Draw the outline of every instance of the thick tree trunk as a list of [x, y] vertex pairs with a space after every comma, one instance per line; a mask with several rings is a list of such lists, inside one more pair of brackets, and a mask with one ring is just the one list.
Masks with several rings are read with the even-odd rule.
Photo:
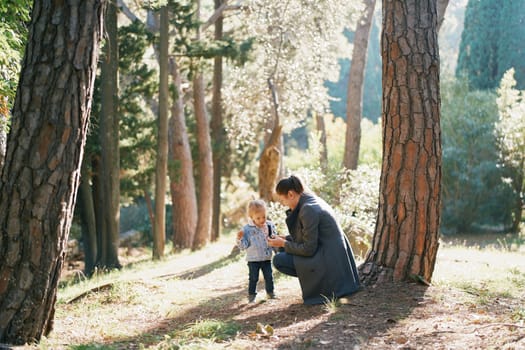
[[[211, 132], [213, 143], [213, 193], [212, 222], [211, 237], [212, 241], [216, 241], [220, 235], [221, 223], [221, 181], [223, 158], [225, 156], [224, 147], [224, 132], [223, 123], [222, 96], [221, 92], [222, 88], [222, 56], [214, 57], [213, 85], [212, 89], [211, 126]], [[215, 23], [215, 31], [214, 36], [215, 40], [221, 40], [223, 35], [223, 17], [219, 16]], [[214, 0], [216, 10], [220, 8], [222, 4], [222, 0]]]
[[197, 136], [199, 152], [199, 164], [198, 162], [199, 176], [198, 207], [198, 216], [197, 227], [193, 245], [193, 250], [201, 248], [210, 240], [213, 196], [213, 166], [209, 123], [206, 112], [204, 83], [202, 73], [196, 72], [193, 82], [195, 111], [197, 126]]
[[119, 239], [120, 203], [120, 183], [119, 136], [118, 81], [118, 39], [117, 26], [118, 22], [117, 7], [110, 2], [107, 6], [106, 19], [106, 31], [107, 35], [101, 67], [101, 106], [100, 125], [101, 157], [100, 177], [102, 188], [102, 201], [98, 203], [103, 207], [102, 216], [98, 218], [105, 221], [105, 230], [101, 232], [106, 248], [97, 263], [102, 269], [121, 268], [118, 256]]
[[77, 2], [59, 1], [35, 1], [33, 9], [28, 41], [13, 112], [11, 128], [8, 138], [6, 158], [0, 189], [0, 343], [22, 344], [37, 341], [52, 329], [57, 287], [65, 257], [66, 248], [80, 176], [80, 167], [85, 143], [98, 55], [98, 46], [102, 32], [103, 2], [94, 0]]
[[183, 105], [183, 98], [181, 88], [181, 78], [179, 70], [175, 60], [172, 60], [170, 67], [174, 88], [176, 93], [173, 99], [169, 129], [170, 159], [169, 173], [172, 204], [173, 240], [173, 248], [178, 249], [191, 248], [193, 243], [194, 238], [197, 225], [197, 203], [194, 178], [193, 173], [193, 163], [186, 126]]
[[345, 168], [353, 170], [357, 169], [359, 157], [361, 135], [362, 103], [362, 97], [369, 36], [376, 0], [364, 0], [365, 5], [365, 9], [357, 25], [353, 43], [352, 59], [350, 67], [347, 96], [347, 126], [343, 164]]
[[392, 279], [398, 281], [407, 279], [414, 275], [421, 277], [430, 282], [434, 267], [438, 246], [440, 211], [441, 151], [440, 119], [439, 58], [438, 52], [436, 2], [431, 0], [399, 0], [391, 1], [383, 0], [382, 57], [383, 63], [383, 154], [378, 217], [372, 247], [360, 269], [363, 281], [368, 284]]
[[153, 259], [159, 259], [164, 256], [165, 242], [165, 217], [165, 202], [167, 175], [168, 141], [168, 116], [169, 96], [168, 75], [169, 31], [169, 18], [167, 6], [163, 6], [160, 10], [160, 43], [159, 72], [160, 77], [159, 90], [159, 107], [157, 151], [156, 172], [155, 211], [153, 230]]

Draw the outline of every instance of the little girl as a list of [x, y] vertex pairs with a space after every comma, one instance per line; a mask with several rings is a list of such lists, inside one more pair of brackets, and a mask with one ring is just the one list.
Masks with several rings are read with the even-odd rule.
[[259, 270], [262, 270], [265, 282], [265, 287], [268, 299], [275, 299], [271, 261], [273, 250], [267, 243], [267, 238], [274, 235], [276, 231], [274, 224], [270, 221], [266, 220], [266, 203], [262, 200], [252, 200], [248, 206], [248, 215], [252, 221], [243, 227], [237, 234], [237, 245], [242, 250], [246, 250], [246, 258], [248, 263], [249, 271], [248, 302], [251, 303], [255, 302], [256, 294], [256, 286], [259, 279]]

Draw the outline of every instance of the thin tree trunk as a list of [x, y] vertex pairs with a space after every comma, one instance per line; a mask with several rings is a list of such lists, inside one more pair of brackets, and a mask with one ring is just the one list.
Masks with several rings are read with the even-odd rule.
[[440, 97], [436, 2], [431, 0], [383, 0], [382, 57], [383, 61], [383, 155], [378, 216], [372, 247], [360, 269], [363, 281], [367, 284], [391, 280], [398, 281], [418, 275], [430, 283], [435, 263], [438, 246], [441, 196], [440, 192], [441, 170]]
[[204, 83], [202, 73], [197, 72], [193, 80], [195, 110], [195, 114], [197, 123], [197, 136], [199, 152], [199, 162], [198, 166], [199, 172], [198, 214], [197, 228], [193, 244], [193, 250], [198, 249], [203, 247], [210, 240], [213, 196], [213, 168], [210, 132], [204, 98]]
[[101, 89], [102, 100], [101, 105], [100, 132], [101, 144], [101, 179], [103, 191], [103, 197], [99, 205], [104, 208], [99, 219], [105, 221], [105, 229], [102, 233], [106, 248], [98, 263], [101, 268], [121, 268], [118, 257], [120, 208], [119, 204], [120, 198], [119, 124], [118, 103], [118, 35], [117, 31], [118, 19], [116, 6], [110, 2], [107, 7], [106, 20], [106, 31], [107, 35], [101, 67], [101, 76], [102, 80]]
[[186, 126], [184, 113], [180, 71], [175, 60], [172, 60], [170, 67], [175, 93], [173, 100], [171, 111], [171, 116], [169, 126], [170, 162], [169, 171], [171, 196], [172, 200], [173, 244], [173, 249], [177, 249], [192, 248], [194, 238], [197, 225], [197, 202], [195, 188], [195, 183], [193, 173], [193, 163]]
[[148, 191], [145, 188], [144, 193], [144, 199], [145, 199], [148, 212], [148, 216], [150, 221], [151, 226], [153, 227], [154, 223], [154, 216], [153, 203], [150, 195]]
[[[198, 217], [197, 226], [192, 249], [196, 250], [203, 247], [210, 240], [211, 234], [211, 227], [213, 200], [213, 164], [209, 122], [206, 111], [204, 78], [200, 68], [197, 68], [193, 80], [193, 86], [194, 108], [197, 127], [197, 139], [199, 151], [199, 164], [198, 162], [199, 176], [198, 207]], [[196, 19], [200, 21], [200, 0], [196, 0]], [[200, 29], [197, 30], [196, 40], [200, 40]]]
[[319, 136], [320, 151], [319, 158], [321, 169], [324, 173], [328, 170], [328, 156], [326, 134], [326, 129], [325, 125], [324, 116], [318, 113], [316, 115], [316, 125]]
[[160, 79], [159, 88], [159, 105], [157, 158], [156, 165], [156, 180], [155, 203], [155, 219], [153, 227], [153, 259], [159, 259], [164, 256], [165, 242], [165, 202], [167, 175], [168, 137], [168, 106], [169, 100], [168, 72], [169, 28], [169, 21], [168, 6], [163, 6], [160, 10], [160, 47], [159, 70]]
[[[105, 266], [104, 257], [108, 255], [106, 251], [110, 248], [107, 245], [106, 235], [105, 234], [107, 221], [103, 219], [105, 209], [103, 205], [95, 205], [95, 217], [97, 247], [96, 266], [102, 268]], [[99, 154], [97, 154], [92, 157], [91, 163], [92, 171], [92, 183], [93, 203], [102, 203], [104, 196], [103, 194], [104, 188], [102, 181], [101, 171], [101, 158]]]
[[82, 229], [82, 237], [84, 252], [84, 274], [91, 277], [95, 267], [97, 256], [97, 242], [96, 219], [92, 191], [90, 183], [90, 177], [88, 162], [90, 160], [85, 158], [82, 163], [81, 172], [81, 180], [79, 190], [79, 201], [81, 213]]
[[350, 67], [347, 96], [347, 126], [343, 164], [347, 169], [356, 170], [358, 165], [361, 135], [362, 103], [362, 97], [369, 36], [376, 0], [363, 0], [365, 4], [365, 9], [357, 25], [354, 38], [353, 46], [352, 59]]
[[7, 138], [8, 114], [9, 112], [7, 102], [7, 97], [0, 97], [0, 174], [1, 174], [4, 162], [6, 149]]
[[[213, 193], [212, 222], [211, 237], [212, 241], [216, 241], [220, 235], [221, 223], [221, 181], [223, 158], [226, 155], [224, 151], [224, 132], [223, 123], [222, 100], [222, 57], [217, 55], [214, 59], [212, 107], [211, 132], [214, 145], [213, 150]], [[223, 19], [222, 15], [215, 20], [215, 31], [214, 36], [215, 40], [221, 40], [223, 35]], [[222, 0], [214, 0], [216, 10], [222, 6]]]
[[7, 146], [7, 151], [0, 189], [0, 294], [0, 343], [23, 344], [38, 341], [52, 329], [58, 283], [64, 262], [76, 195], [80, 179], [80, 169], [86, 137], [98, 56], [98, 47], [103, 27], [103, 2], [94, 0], [79, 2], [34, 2], [28, 42], [22, 67]]
[[282, 135], [282, 124], [280, 123], [279, 106], [276, 88], [272, 79], [268, 79], [268, 84], [272, 99], [274, 122], [270, 136], [266, 141], [260, 157], [258, 174], [259, 182], [259, 196], [266, 201], [274, 201], [275, 188], [280, 170], [282, 155], [281, 149], [282, 145], [281, 141]]
[[437, 14], [438, 20], [437, 29], [438, 33], [444, 21], [444, 17], [445, 15], [446, 9], [449, 3], [449, 0], [437, 0]]

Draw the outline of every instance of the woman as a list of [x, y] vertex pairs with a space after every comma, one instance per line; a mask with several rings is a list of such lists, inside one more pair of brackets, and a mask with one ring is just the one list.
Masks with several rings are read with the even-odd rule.
[[268, 239], [268, 244], [273, 247], [283, 248], [285, 250], [275, 255], [273, 261], [275, 268], [285, 274], [298, 277], [301, 287], [304, 304], [318, 304], [354, 293], [359, 289], [359, 279], [353, 254], [350, 245], [335, 218], [332, 209], [324, 200], [304, 191], [303, 185], [297, 176], [293, 176], [280, 180], [276, 187], [276, 192], [281, 203], [289, 208], [286, 221], [290, 235], [285, 238], [277, 236]]

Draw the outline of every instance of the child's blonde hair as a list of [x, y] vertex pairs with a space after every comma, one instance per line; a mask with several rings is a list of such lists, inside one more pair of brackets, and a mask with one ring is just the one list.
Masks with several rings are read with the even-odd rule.
[[248, 213], [249, 218], [250, 217], [257, 212], [262, 211], [262, 210], [266, 211], [266, 204], [264, 200], [258, 199], [257, 200], [253, 200], [249, 202], [247, 211]]

